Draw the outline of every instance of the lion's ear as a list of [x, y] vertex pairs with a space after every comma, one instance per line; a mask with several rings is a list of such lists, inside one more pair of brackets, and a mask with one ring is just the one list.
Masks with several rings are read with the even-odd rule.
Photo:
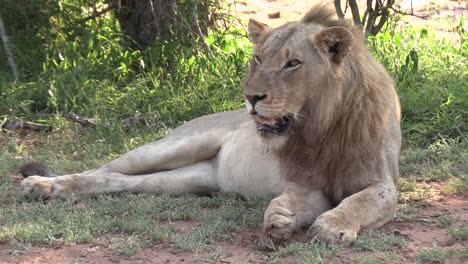
[[249, 36], [252, 40], [254, 44], [257, 44], [264, 41], [267, 34], [270, 30], [271, 29], [267, 25], [257, 21], [253, 19], [250, 19], [248, 25], [248, 34]]
[[334, 26], [336, 27], [331, 27], [324, 30], [312, 37], [312, 41], [318, 46], [321, 51], [327, 54], [334, 63], [339, 64], [341, 63], [350, 50], [351, 45], [353, 37], [352, 33], [347, 29], [342, 27]]

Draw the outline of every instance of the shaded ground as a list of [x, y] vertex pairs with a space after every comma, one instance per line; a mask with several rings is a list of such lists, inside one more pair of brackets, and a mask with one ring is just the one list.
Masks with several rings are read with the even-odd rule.
[[[268, 255], [272, 253], [257, 250], [255, 244], [260, 230], [253, 230], [229, 234], [234, 238], [232, 242], [224, 241], [217, 241], [212, 243], [213, 251], [196, 253], [183, 250], [167, 242], [158, 243], [131, 256], [127, 256], [118, 243], [127, 238], [114, 234], [106, 234], [91, 242], [74, 245], [40, 245], [27, 249], [22, 249], [7, 243], [0, 244], [0, 263], [279, 263], [295, 263], [301, 255], [280, 256]], [[431, 248], [436, 247], [442, 250], [451, 249], [467, 249], [468, 241], [455, 238], [450, 232], [450, 228], [460, 228], [468, 225], [468, 195], [460, 195], [446, 196], [438, 194], [427, 200], [413, 204], [405, 209], [396, 220], [383, 227], [384, 230], [391, 230], [396, 236], [408, 241], [405, 247], [394, 247], [384, 255], [377, 252], [369, 252], [367, 244], [357, 245], [342, 250], [335, 256], [326, 256], [324, 263], [356, 263], [366, 258], [384, 261], [388, 263], [416, 263], [422, 248]], [[190, 227], [197, 223], [189, 222], [181, 222], [176, 225], [181, 230]], [[304, 232], [296, 235], [296, 240], [304, 242]], [[449, 258], [450, 263], [464, 263], [459, 258]], [[449, 221], [454, 221], [449, 223], [444, 222], [444, 216], [450, 216]]]

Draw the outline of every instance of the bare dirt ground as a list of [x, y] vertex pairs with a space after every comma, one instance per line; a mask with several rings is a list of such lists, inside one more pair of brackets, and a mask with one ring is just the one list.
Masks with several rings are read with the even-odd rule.
[[[399, 22], [402, 24], [406, 23], [420, 27], [426, 27], [435, 31], [439, 37], [447, 37], [456, 41], [460, 38], [454, 31], [450, 20], [458, 22], [463, 15], [466, 19], [467, 11], [467, 1], [457, 0], [458, 1], [450, 0], [396, 0], [397, 9], [405, 13], [412, 13], [418, 16], [406, 16]], [[301, 17], [312, 5], [324, 1], [310, 0], [231, 0], [234, 4], [233, 12], [238, 17], [245, 21], [251, 18], [255, 19], [274, 27], [278, 26], [288, 21], [294, 21]], [[366, 1], [361, 0], [357, 2], [361, 10], [364, 10]], [[351, 18], [349, 9], [345, 17]]]
[[[0, 263], [145, 263], [263, 263], [272, 262], [266, 258], [268, 253], [258, 250], [255, 245], [260, 230], [246, 230], [239, 233], [233, 234], [234, 242], [219, 241], [213, 242], [214, 246], [221, 247], [226, 254], [217, 257], [214, 251], [212, 258], [206, 256], [206, 252], [199, 254], [182, 250], [167, 242], [162, 242], [154, 245], [131, 256], [123, 256], [114, 245], [113, 239], [116, 234], [107, 234], [96, 239], [92, 242], [74, 245], [38, 245], [25, 250], [21, 250], [6, 241], [0, 242]], [[411, 214], [414, 220], [397, 220], [387, 224], [385, 228], [392, 230], [396, 236], [400, 236], [410, 242], [403, 248], [396, 249], [391, 253], [399, 256], [399, 263], [416, 263], [421, 248], [429, 248], [436, 245], [442, 249], [457, 248], [468, 248], [468, 241], [454, 239], [449, 233], [449, 229], [445, 226], [438, 225], [434, 219], [438, 216], [448, 214], [457, 221], [454, 226], [459, 227], [468, 225], [468, 195], [447, 196], [436, 192], [435, 196], [427, 200], [413, 204], [411, 206], [417, 208], [416, 212]], [[300, 0], [296, 1], [288, 0], [256, 0], [252, 1], [238, 1], [234, 9], [235, 14], [243, 19], [254, 18], [274, 26], [299, 17], [316, 1]], [[325, 263], [356, 263], [360, 250], [352, 247], [342, 251], [339, 255], [326, 260]], [[442, 1], [449, 4], [441, 13], [435, 12], [430, 18], [451, 14], [458, 17], [466, 11], [466, 2], [458, 1]], [[414, 0], [413, 5], [416, 14], [423, 14], [427, 6], [436, 5], [440, 1], [432, 1]], [[292, 256], [282, 258], [280, 263], [295, 263], [299, 256]], [[405, 0], [400, 5], [406, 9], [410, 8], [410, 1]], [[305, 235], [301, 233], [294, 238], [299, 241], [305, 241]], [[267, 16], [279, 13], [279, 18], [271, 19]], [[431, 22], [414, 18], [414, 22], [421, 23]], [[454, 259], [450, 263], [463, 263], [459, 260]], [[182, 221], [180, 227], [185, 225]], [[445, 29], [440, 29], [442, 34]]]

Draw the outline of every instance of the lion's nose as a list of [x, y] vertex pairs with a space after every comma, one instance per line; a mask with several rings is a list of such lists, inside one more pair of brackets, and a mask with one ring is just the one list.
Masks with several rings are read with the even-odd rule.
[[254, 107], [257, 102], [263, 100], [267, 98], [267, 95], [265, 94], [260, 96], [258, 95], [246, 95], [247, 100], [252, 104], [252, 107]]

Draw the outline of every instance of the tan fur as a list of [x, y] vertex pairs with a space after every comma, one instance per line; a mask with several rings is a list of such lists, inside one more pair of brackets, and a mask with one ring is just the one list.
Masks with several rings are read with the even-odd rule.
[[[303, 19], [274, 29], [254, 20], [249, 23], [249, 35], [255, 44], [255, 52], [249, 72], [244, 81], [247, 109], [214, 114], [191, 120], [162, 139], [137, 148], [97, 169], [75, 174], [55, 177], [40, 177], [31, 174], [51, 175], [43, 169], [29, 166], [23, 171], [26, 178], [21, 183], [21, 191], [31, 199], [67, 199], [120, 191], [181, 194], [186, 193], [205, 193], [214, 191], [235, 192], [248, 196], [275, 196], [264, 214], [264, 235], [259, 245], [269, 246], [271, 241], [279, 243], [289, 239], [292, 233], [307, 224], [313, 223], [309, 230], [310, 237], [338, 243], [351, 243], [362, 228], [376, 228], [391, 220], [395, 214], [397, 198], [398, 157], [400, 146], [400, 113], [398, 99], [391, 79], [382, 65], [375, 61], [365, 46], [361, 31], [343, 21], [333, 19], [333, 12], [323, 6], [313, 8]], [[294, 121], [289, 129], [281, 135], [260, 131], [255, 120], [261, 117], [272, 124], [285, 117], [294, 116]]]
[[[244, 94], [251, 96], [266, 96], [266, 100], [261, 100], [255, 104], [256, 111], [264, 117], [277, 118], [290, 113], [297, 114], [297, 119], [291, 130], [287, 140], [283, 139], [277, 153], [282, 163], [282, 174], [287, 182], [307, 186], [311, 190], [318, 189], [323, 190], [334, 206], [339, 205], [343, 199], [358, 193], [374, 185], [384, 182], [394, 190], [398, 175], [397, 169], [397, 159], [400, 143], [399, 120], [399, 107], [392, 79], [382, 65], [376, 61], [364, 45], [365, 41], [361, 30], [341, 20], [333, 19], [333, 11], [322, 4], [311, 9], [302, 20], [288, 24], [276, 29], [264, 29], [264, 33], [256, 32], [257, 42], [254, 38], [256, 56], [261, 59], [261, 63], [253, 61], [250, 71], [244, 82]], [[350, 233], [344, 236], [344, 240], [352, 240], [357, 232], [366, 225], [362, 223], [352, 223], [353, 220], [340, 210], [340, 216], [329, 217], [339, 221], [352, 221], [344, 224], [349, 226]], [[289, 54], [294, 53], [304, 65], [290, 73], [283, 68], [284, 62], [295, 58]], [[395, 191], [391, 191], [390, 201], [383, 205], [386, 209], [395, 210], [396, 198]], [[283, 227], [270, 238], [277, 242], [278, 237], [288, 238]], [[299, 206], [289, 203], [286, 207], [290, 213], [295, 214], [293, 207]], [[270, 221], [265, 220], [265, 232], [271, 233]], [[295, 200], [304, 195], [292, 192]], [[366, 202], [355, 198], [356, 206]], [[394, 149], [386, 150], [389, 142], [394, 145]], [[328, 235], [323, 235], [326, 240], [335, 241]], [[291, 200], [291, 193], [283, 199]], [[382, 156], [391, 155], [391, 160]], [[265, 138], [268, 142], [276, 139]], [[272, 214], [266, 213], [266, 219]]]

